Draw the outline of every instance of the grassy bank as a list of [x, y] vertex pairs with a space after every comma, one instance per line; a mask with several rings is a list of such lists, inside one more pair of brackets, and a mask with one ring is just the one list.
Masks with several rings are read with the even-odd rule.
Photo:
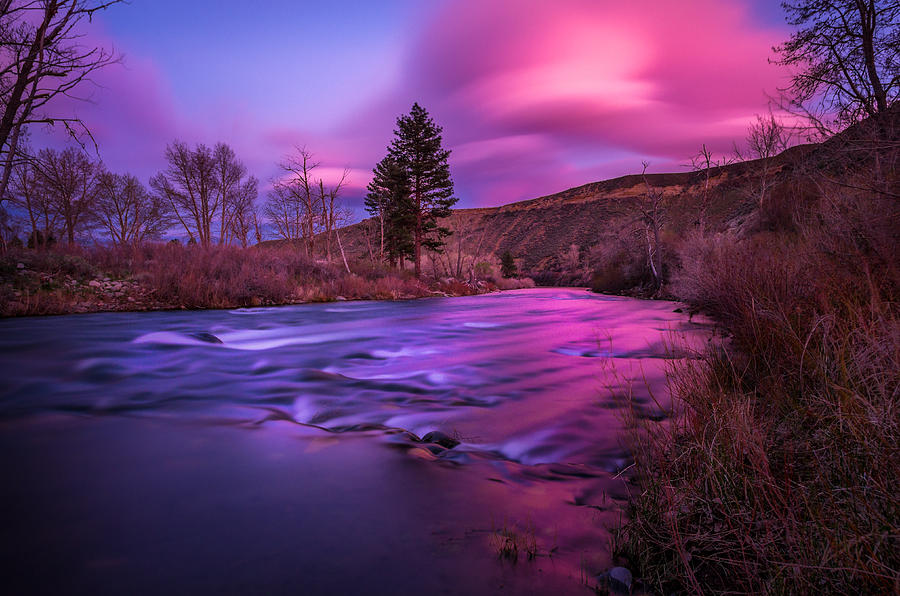
[[347, 299], [402, 299], [444, 295], [469, 295], [498, 289], [496, 283], [487, 279], [472, 285], [451, 279], [417, 281], [410, 272], [387, 269], [364, 262], [351, 264], [352, 274], [339, 265], [311, 260], [291, 246], [255, 248], [181, 246], [177, 244], [158, 244], [132, 249], [61, 247], [43, 250], [13, 249], [0, 257], [0, 315], [7, 316], [54, 314], [116, 310], [133, 310], [227, 308], [303, 303]]
[[[872, 176], [835, 185], [819, 185], [816, 196], [793, 202], [793, 216], [784, 226], [742, 234], [726, 233], [688, 238], [681, 243], [671, 293], [717, 320], [728, 338], [700, 359], [674, 365], [669, 379], [675, 407], [668, 425], [643, 424], [632, 437], [639, 491], [631, 504], [630, 520], [620, 531], [621, 552], [659, 593], [732, 594], [884, 594], [900, 592], [900, 305], [900, 228], [900, 202], [885, 193], [849, 189], [871, 182]], [[892, 168], [884, 185], [897, 189]]]

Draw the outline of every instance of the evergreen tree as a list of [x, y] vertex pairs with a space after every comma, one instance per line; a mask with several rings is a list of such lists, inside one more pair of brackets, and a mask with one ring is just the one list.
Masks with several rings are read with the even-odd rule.
[[368, 193], [365, 200], [365, 208], [378, 222], [380, 230], [380, 258], [394, 265], [413, 255], [413, 231], [415, 224], [415, 216], [412, 204], [407, 173], [392, 156], [388, 155], [377, 164], [373, 171], [373, 179], [367, 187]]
[[518, 273], [516, 264], [513, 256], [510, 251], [505, 251], [501, 256], [501, 275], [505, 278], [509, 278], [516, 277]]
[[442, 239], [451, 234], [449, 230], [438, 225], [438, 219], [450, 216], [450, 208], [458, 201], [453, 196], [453, 183], [450, 176], [448, 160], [451, 151], [442, 148], [441, 126], [436, 125], [425, 109], [415, 103], [409, 114], [398, 118], [393, 140], [389, 148], [389, 155], [405, 173], [408, 183], [411, 213], [410, 218], [415, 269], [416, 276], [420, 277], [422, 248], [439, 253], [444, 243]]

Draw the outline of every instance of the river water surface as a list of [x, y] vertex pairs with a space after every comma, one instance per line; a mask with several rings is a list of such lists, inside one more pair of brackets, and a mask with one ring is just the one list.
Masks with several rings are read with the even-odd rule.
[[665, 404], [664, 373], [668, 362], [705, 342], [709, 330], [675, 311], [677, 304], [594, 295], [578, 289], [535, 289], [472, 297], [392, 302], [350, 302], [227, 311], [90, 314], [0, 321], [0, 467], [0, 556], [5, 584], [19, 593], [200, 594], [206, 593], [311, 594], [589, 594], [594, 575], [611, 564], [610, 533], [628, 496], [628, 452], [623, 446], [623, 411], [630, 395], [641, 416], [657, 417]]

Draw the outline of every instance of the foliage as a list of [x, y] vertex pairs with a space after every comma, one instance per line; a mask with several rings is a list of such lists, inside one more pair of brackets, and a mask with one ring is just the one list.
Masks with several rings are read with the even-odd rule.
[[501, 275], [505, 278], [512, 278], [518, 276], [517, 266], [514, 258], [511, 252], [507, 250], [501, 256]]
[[451, 151], [442, 148], [442, 128], [436, 124], [425, 109], [415, 103], [409, 114], [399, 117], [393, 139], [388, 150], [388, 156], [404, 171], [409, 190], [410, 204], [401, 206], [403, 210], [409, 209], [409, 220], [412, 225], [413, 255], [416, 277], [421, 276], [422, 248], [433, 252], [440, 251], [449, 230], [438, 225], [438, 220], [450, 216], [450, 208], [458, 201], [453, 196], [453, 183], [450, 176], [448, 160]]
[[388, 155], [375, 166], [372, 180], [367, 187], [368, 193], [365, 200], [366, 209], [379, 221], [380, 258], [394, 265], [414, 256], [415, 205], [412, 198], [408, 173], [393, 156]]

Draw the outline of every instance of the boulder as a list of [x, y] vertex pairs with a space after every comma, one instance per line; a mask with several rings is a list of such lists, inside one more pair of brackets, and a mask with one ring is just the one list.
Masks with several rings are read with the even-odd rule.
[[621, 567], [612, 567], [607, 573], [608, 586], [611, 594], [630, 594], [633, 579], [631, 573], [627, 568]]
[[452, 449], [461, 443], [459, 441], [440, 431], [433, 431], [428, 433], [423, 437], [422, 441], [426, 443], [433, 443], [441, 446], [447, 449]]

